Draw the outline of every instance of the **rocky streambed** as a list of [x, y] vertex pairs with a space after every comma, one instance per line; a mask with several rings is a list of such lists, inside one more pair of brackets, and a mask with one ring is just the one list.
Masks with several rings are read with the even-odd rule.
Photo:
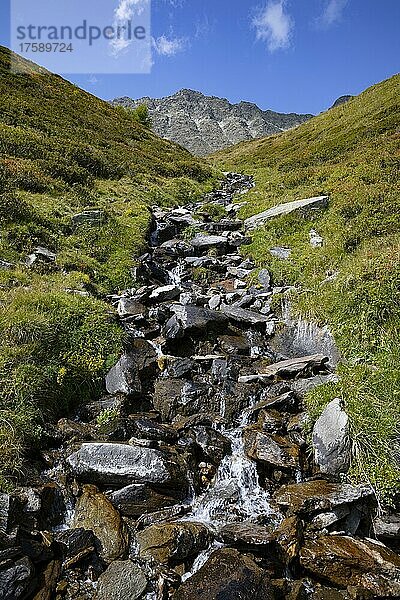
[[[350, 485], [339, 474], [347, 470], [351, 457], [347, 417], [339, 400], [333, 400], [314, 427], [314, 448], [308, 447], [305, 430], [307, 418], [302, 399], [310, 389], [335, 378], [336, 351], [324, 332], [312, 327], [302, 345], [298, 328], [283, 318], [280, 309], [287, 289], [274, 287], [269, 274], [241, 256], [239, 247], [249, 242], [247, 230], [237, 216], [240, 196], [254, 185], [250, 177], [229, 173], [224, 184], [201, 203], [167, 211], [155, 208], [149, 250], [133, 273], [135, 286], [113, 300], [126, 333], [126, 352], [107, 373], [105, 398], [83, 407], [73, 419], [62, 419], [49, 435], [48, 447], [37, 461], [44, 471], [11, 494], [0, 494], [0, 596], [5, 600], [73, 600], [148, 600], [343, 599], [400, 597], [399, 522], [378, 520], [376, 499], [369, 485]], [[227, 215], [216, 222], [204, 208], [212, 203], [224, 207]]]

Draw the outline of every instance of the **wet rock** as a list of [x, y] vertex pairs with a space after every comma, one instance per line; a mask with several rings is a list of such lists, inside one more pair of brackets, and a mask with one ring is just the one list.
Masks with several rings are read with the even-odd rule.
[[83, 492], [76, 504], [73, 525], [74, 528], [82, 528], [92, 530], [96, 538], [96, 544], [98, 552], [105, 562], [110, 562], [119, 558], [126, 553], [128, 546], [128, 534], [125, 526], [118, 512], [111, 503], [95, 486], [89, 485], [84, 485]]
[[273, 600], [274, 596], [267, 574], [249, 557], [240, 554], [236, 549], [224, 548], [213, 553], [200, 570], [182, 584], [174, 595], [174, 600], [239, 600], [243, 599], [260, 600]]
[[178, 339], [183, 337], [189, 333], [203, 333], [215, 329], [223, 329], [227, 324], [227, 320], [226, 316], [217, 311], [190, 305], [177, 307], [175, 313], [166, 324], [163, 330], [163, 334], [166, 339]]
[[265, 368], [263, 374], [273, 377], [288, 378], [294, 378], [316, 372], [324, 369], [329, 359], [321, 354], [317, 354], [303, 357], [290, 359], [273, 364]]
[[367, 485], [356, 485], [331, 483], [324, 480], [313, 480], [307, 482], [283, 486], [279, 489], [275, 495], [275, 499], [278, 505], [295, 513], [302, 514], [311, 514], [317, 512], [327, 512], [339, 506], [347, 504], [352, 504], [360, 501], [374, 508], [376, 502], [373, 489]]
[[190, 429], [186, 432], [186, 436], [191, 437], [196, 444], [200, 447], [205, 458], [206, 459], [217, 465], [221, 462], [225, 455], [230, 453], [231, 449], [231, 441], [219, 432], [212, 428], [204, 426], [198, 426]]
[[41, 575], [39, 582], [39, 590], [32, 599], [35, 600], [52, 600], [54, 597], [54, 593], [56, 589], [57, 583], [61, 573], [61, 562], [58, 560], [51, 560]]
[[56, 539], [60, 548], [64, 563], [64, 568], [70, 568], [89, 555], [95, 550], [95, 540], [93, 531], [82, 528], [75, 528], [62, 531], [56, 534]]
[[177, 433], [175, 429], [169, 426], [160, 424], [152, 420], [144, 418], [141, 418], [134, 421], [134, 425], [137, 435], [146, 439], [154, 440], [163, 441], [167, 443], [174, 443], [177, 439]]
[[218, 338], [218, 340], [223, 351], [229, 354], [238, 355], [248, 355], [250, 352], [250, 345], [244, 336], [237, 336], [225, 335]]
[[194, 363], [190, 358], [172, 357], [168, 356], [166, 362], [166, 371], [169, 377], [174, 378], [180, 378], [190, 374], [194, 368]]
[[225, 525], [219, 530], [218, 539], [224, 543], [233, 546], [243, 546], [260, 547], [271, 546], [275, 541], [275, 535], [269, 527], [251, 522], [243, 522], [239, 523], [233, 523]]
[[284, 518], [274, 531], [274, 535], [276, 542], [280, 547], [284, 562], [288, 564], [298, 557], [299, 552], [303, 542], [303, 525], [301, 520], [296, 516]]
[[239, 307], [224, 305], [224, 303], [221, 307], [221, 312], [227, 316], [230, 320], [241, 324], [250, 325], [258, 325], [266, 323], [270, 321], [269, 317], [256, 312], [245, 309]]
[[139, 545], [139, 555], [144, 558], [152, 558], [161, 563], [178, 563], [198, 554], [210, 544], [213, 536], [207, 527], [200, 523], [185, 521], [180, 522], [168, 523], [157, 525], [153, 525], [138, 533], [136, 537]]
[[113, 562], [99, 578], [97, 591], [96, 600], [135, 600], [141, 597], [147, 586], [147, 579], [141, 568], [130, 560]]
[[398, 598], [400, 594], [400, 557], [380, 543], [370, 540], [362, 540], [344, 536], [333, 535], [329, 536], [321, 536], [316, 539], [308, 540], [300, 552], [300, 560], [303, 567], [315, 576], [342, 587], [356, 586], [369, 591], [378, 597], [388, 597]]
[[178, 298], [182, 290], [178, 286], [172, 285], [168, 285], [159, 287], [152, 291], [149, 297], [150, 302], [159, 303], [169, 301]]
[[181, 400], [182, 393], [185, 385], [185, 382], [180, 379], [176, 379], [167, 377], [169, 378], [164, 378], [158, 379], [155, 385], [155, 390], [153, 400], [153, 404], [156, 410], [158, 410], [161, 414], [163, 421], [170, 421], [176, 416]]
[[176, 504], [177, 500], [169, 496], [157, 492], [147, 485], [141, 484], [132, 484], [121, 489], [111, 493], [107, 496], [113, 504], [123, 515], [133, 517], [139, 517], [144, 514], [151, 513]]
[[182, 240], [178, 239], [171, 239], [164, 242], [160, 247], [155, 249], [154, 253], [154, 257], [157, 258], [157, 254], [162, 257], [163, 255], [173, 257], [185, 257], [190, 255], [193, 249], [190, 244]]
[[111, 484], [143, 483], [156, 484], [167, 489], [180, 489], [184, 490], [186, 482], [185, 467], [177, 458], [163, 451], [154, 449], [121, 444], [102, 443], [85, 444], [76, 452], [69, 456], [67, 460], [74, 475], [80, 480], [96, 483]]
[[349, 469], [351, 461], [351, 447], [349, 435], [349, 419], [344, 409], [343, 409], [341, 400], [337, 398], [328, 404], [315, 424], [313, 430], [312, 437], [315, 461], [322, 473], [337, 474], [345, 472]]
[[286, 469], [294, 469], [299, 467], [299, 447], [290, 443], [287, 439], [277, 435], [269, 435], [259, 431], [252, 426], [245, 429], [244, 438], [245, 450], [248, 457], [270, 467], [276, 467]]
[[7, 560], [4, 567], [0, 566], [0, 590], [2, 600], [16, 600], [25, 599], [33, 589], [35, 583], [34, 580], [34, 568], [32, 563], [28, 557], [24, 557], [10, 564]]
[[292, 202], [280, 204], [260, 213], [248, 218], [244, 222], [246, 229], [252, 229], [261, 226], [269, 220], [275, 217], [289, 214], [295, 211], [302, 213], [328, 207], [328, 196], [319, 196], [300, 200], [296, 200]]

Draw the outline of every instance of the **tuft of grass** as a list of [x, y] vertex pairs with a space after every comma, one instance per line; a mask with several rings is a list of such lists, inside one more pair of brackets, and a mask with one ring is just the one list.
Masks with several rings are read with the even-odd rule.
[[[400, 409], [399, 351], [400, 317], [400, 106], [400, 75], [396, 76], [372, 87], [347, 103], [324, 113], [297, 128], [273, 137], [244, 143], [212, 156], [210, 160], [217, 166], [254, 175], [257, 186], [246, 195], [247, 204], [241, 211], [241, 217], [250, 216], [277, 204], [297, 199], [326, 194], [331, 198], [328, 209], [306, 215], [292, 214], [274, 219], [253, 234], [253, 243], [243, 249], [261, 266], [267, 266], [272, 273], [275, 284], [292, 284], [300, 291], [293, 298], [293, 307], [298, 315], [330, 326], [345, 360], [340, 369], [340, 384], [317, 388], [306, 400], [313, 419], [318, 417], [326, 403], [338, 396], [345, 400], [350, 417], [355, 454], [351, 474], [353, 478], [372, 481], [382, 498], [387, 501], [400, 486], [400, 471], [396, 448], [399, 435]], [[288, 261], [272, 257], [269, 250], [274, 246], [287, 246], [293, 251]], [[314, 229], [325, 239], [322, 248], [312, 248], [309, 239], [310, 229]]]

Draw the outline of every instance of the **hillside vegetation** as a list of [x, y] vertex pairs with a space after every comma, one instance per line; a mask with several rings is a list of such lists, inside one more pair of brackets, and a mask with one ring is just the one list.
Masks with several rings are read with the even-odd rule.
[[[180, 147], [160, 139], [138, 122], [136, 115], [120, 108], [115, 108], [41, 68], [22, 60], [25, 74], [12, 74], [9, 69], [11, 52], [0, 46], [0, 294], [0, 450], [2, 457], [0, 484], [6, 486], [5, 475], [17, 471], [22, 464], [23, 450], [42, 435], [42, 422], [66, 414], [70, 407], [101, 394], [104, 373], [121, 351], [123, 339], [109, 304], [104, 301], [105, 296], [132, 285], [130, 269], [143, 249], [150, 219], [149, 205], [155, 204], [173, 204], [197, 197], [213, 186], [213, 171]], [[28, 267], [25, 260], [39, 246], [56, 254], [56, 261], [38, 260]], [[72, 218], [86, 210], [97, 211], [98, 220], [80, 223]]]
[[[219, 167], [254, 174], [258, 186], [245, 198], [248, 202], [240, 214], [245, 218], [280, 203], [327, 193], [330, 197], [329, 208], [304, 218], [294, 214], [274, 219], [254, 234], [253, 243], [246, 249], [260, 264], [270, 267], [276, 284], [294, 284], [299, 292], [292, 297], [294, 309], [303, 316], [331, 326], [345, 361], [340, 369], [341, 383], [317, 390], [308, 399], [309, 408], [315, 418], [326, 402], [337, 396], [344, 398], [351, 419], [355, 456], [352, 472], [353, 478], [370, 479], [384, 497], [388, 497], [399, 484], [398, 449], [400, 422], [400, 133], [400, 75], [372, 87], [350, 101], [316, 117], [297, 128], [276, 136], [241, 144], [212, 156], [212, 162]], [[293, 249], [289, 261], [271, 257], [268, 250], [275, 245]], [[324, 238], [322, 248], [311, 248], [309, 234], [312, 227]]]

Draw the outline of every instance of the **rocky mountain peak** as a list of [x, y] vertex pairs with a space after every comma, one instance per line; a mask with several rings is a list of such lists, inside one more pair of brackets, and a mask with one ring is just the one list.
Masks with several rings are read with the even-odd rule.
[[214, 96], [207, 96], [198, 91], [187, 89], [181, 89], [173, 95], [158, 99], [144, 97], [136, 100], [125, 97], [115, 99], [112, 104], [135, 108], [142, 103], [148, 106], [155, 133], [162, 137], [180, 144], [196, 155], [206, 155], [245, 140], [249, 140], [272, 135], [299, 125], [314, 116], [310, 114], [287, 114], [261, 109], [253, 102], [243, 101], [233, 105], [227, 99]]

